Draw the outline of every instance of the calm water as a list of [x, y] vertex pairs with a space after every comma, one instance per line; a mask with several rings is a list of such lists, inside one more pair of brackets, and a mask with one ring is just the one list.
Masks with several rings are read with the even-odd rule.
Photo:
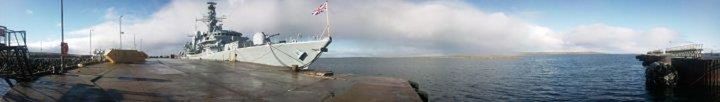
[[422, 90], [430, 94], [430, 101], [491, 101], [498, 100], [521, 101], [646, 101], [652, 98], [645, 89], [644, 69], [633, 55], [611, 55], [600, 54], [596, 55], [531, 55], [512, 58], [493, 59], [473, 58], [327, 58], [319, 59], [312, 67], [318, 69], [332, 70], [337, 73], [350, 73], [360, 75], [388, 76], [408, 79], [419, 83]]

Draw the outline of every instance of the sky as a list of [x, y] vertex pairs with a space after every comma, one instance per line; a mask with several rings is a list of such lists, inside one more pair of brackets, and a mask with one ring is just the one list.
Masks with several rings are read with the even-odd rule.
[[[662, 48], [692, 43], [703, 44], [707, 51], [720, 49], [720, 0], [634, 0], [630, 1], [608, 0], [586, 0], [578, 1], [556, 0], [534, 0], [530, 1], [514, 0], [443, 0], [439, 1], [427, 0], [329, 0], [329, 11], [320, 15], [311, 15], [312, 10], [321, 4], [324, 0], [210, 0], [218, 3], [218, 12], [223, 18], [224, 28], [241, 32], [247, 36], [256, 32], [281, 33], [281, 38], [289, 38], [299, 33], [308, 37], [320, 33], [325, 25], [325, 15], [329, 14], [334, 40], [324, 57], [382, 57], [507, 54], [521, 52], [583, 52], [587, 51], [624, 54], [629, 53], [635, 54]], [[188, 36], [199, 30], [205, 30], [204, 23], [194, 21], [206, 14], [206, 5], [204, 0], [66, 0], [65, 5], [65, 37], [70, 46], [70, 53], [87, 54], [92, 49], [119, 48], [119, 16], [123, 15], [123, 48], [144, 50], [152, 55], [165, 55], [182, 51], [182, 45], [191, 40]], [[58, 0], [0, 0], [0, 26], [5, 26], [13, 30], [26, 30], [28, 34], [28, 46], [32, 52], [58, 52], [60, 39], [60, 4]], [[89, 43], [92, 29], [92, 47]]]

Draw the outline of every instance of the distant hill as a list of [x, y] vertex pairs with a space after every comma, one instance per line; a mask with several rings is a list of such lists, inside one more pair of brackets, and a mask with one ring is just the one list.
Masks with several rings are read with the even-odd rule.
[[604, 54], [606, 53], [594, 52], [523, 52], [520, 54], [531, 55], [550, 55], [565, 54]]
[[402, 56], [382, 57], [375, 56], [355, 57], [320, 57], [323, 58], [459, 58], [480, 59], [514, 59], [519, 58], [525, 55], [572, 55], [593, 54], [606, 54], [608, 53], [594, 52], [521, 52], [517, 53], [495, 54], [461, 54], [441, 55], [437, 55], [415, 56]]
[[[31, 58], [59, 58], [61, 54], [59, 53], [43, 52], [30, 52], [28, 53]], [[69, 57], [87, 57], [91, 55], [85, 55], [71, 54], [66, 55]]]

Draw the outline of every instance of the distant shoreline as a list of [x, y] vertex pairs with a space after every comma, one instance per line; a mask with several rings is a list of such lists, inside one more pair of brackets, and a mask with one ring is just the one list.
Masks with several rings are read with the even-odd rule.
[[517, 52], [519, 53], [511, 54], [488, 54], [468, 55], [446, 55], [426, 56], [358, 56], [338, 57], [320, 57], [323, 58], [501, 58], [516, 57], [530, 55], [591, 55], [600, 54], [621, 55], [637, 55], [633, 53], [612, 53], [592, 52]]

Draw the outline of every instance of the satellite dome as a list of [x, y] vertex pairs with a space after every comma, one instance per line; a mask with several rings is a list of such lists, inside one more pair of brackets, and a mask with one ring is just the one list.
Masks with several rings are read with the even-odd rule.
[[264, 44], [265, 40], [265, 34], [262, 32], [258, 32], [253, 35], [253, 39], [251, 40], [253, 40], [253, 44], [256, 45], [260, 45]]

